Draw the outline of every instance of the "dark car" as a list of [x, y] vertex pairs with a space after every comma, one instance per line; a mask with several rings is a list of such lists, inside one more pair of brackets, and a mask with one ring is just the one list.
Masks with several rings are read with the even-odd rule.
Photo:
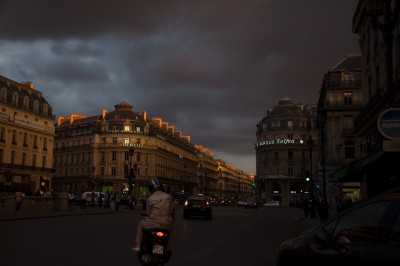
[[212, 206], [211, 202], [209, 198], [205, 196], [190, 196], [185, 202], [184, 204], [183, 215], [184, 218], [195, 217], [193, 216], [200, 217], [204, 217], [208, 219], [212, 219]]
[[232, 200], [228, 199], [225, 199], [221, 200], [221, 201], [220, 205], [223, 206], [232, 206], [234, 204]]
[[342, 266], [349, 265], [399, 265], [400, 261], [400, 193], [396, 193], [381, 195], [359, 204], [340, 213], [298, 237], [288, 240], [282, 243], [277, 259], [277, 266], [300, 265], [306, 265], [310, 266], [317, 265], [338, 265]]
[[251, 199], [249, 199], [245, 201], [243, 205], [245, 209], [249, 208], [253, 208], [257, 209], [258, 208], [258, 204], [255, 200]]

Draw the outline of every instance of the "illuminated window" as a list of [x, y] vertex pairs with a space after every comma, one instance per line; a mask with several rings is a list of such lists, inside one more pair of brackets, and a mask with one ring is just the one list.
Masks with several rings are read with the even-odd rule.
[[344, 92], [344, 105], [352, 105], [352, 93], [350, 92]]
[[129, 132], [131, 130], [131, 126], [129, 125], [124, 125], [124, 130], [125, 132]]
[[124, 143], [125, 145], [129, 145], [130, 141], [130, 139], [128, 138], [124, 138]]

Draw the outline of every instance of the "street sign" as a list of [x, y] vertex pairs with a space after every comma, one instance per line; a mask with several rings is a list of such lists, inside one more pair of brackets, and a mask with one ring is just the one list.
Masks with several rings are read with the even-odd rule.
[[379, 130], [382, 135], [389, 139], [400, 139], [400, 108], [391, 108], [382, 112], [379, 117], [377, 122], [377, 126]]

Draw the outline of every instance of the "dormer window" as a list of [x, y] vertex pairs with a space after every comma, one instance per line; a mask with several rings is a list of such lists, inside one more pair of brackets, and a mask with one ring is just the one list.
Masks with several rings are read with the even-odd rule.
[[39, 113], [39, 102], [40, 101], [36, 100], [34, 101], [33, 110], [34, 113]]
[[12, 105], [14, 106], [18, 106], [18, 93], [16, 92], [14, 92], [12, 98]]
[[4, 103], [8, 102], [7, 101], [7, 89], [3, 87], [1, 90], [0, 97], [0, 101]]
[[124, 132], [128, 132], [131, 131], [131, 126], [129, 125], [124, 125]]
[[23, 104], [23, 108], [27, 110], [29, 110], [29, 98], [30, 97], [26, 96], [24, 98]]
[[47, 104], [44, 104], [43, 107], [43, 115], [46, 116], [48, 115], [48, 110], [49, 108]]

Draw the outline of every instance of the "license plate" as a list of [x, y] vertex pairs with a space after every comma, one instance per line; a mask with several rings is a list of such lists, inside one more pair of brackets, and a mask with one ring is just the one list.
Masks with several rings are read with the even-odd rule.
[[153, 253], [156, 254], [163, 254], [164, 247], [161, 245], [153, 245]]
[[201, 205], [192, 205], [193, 208], [201, 208]]

